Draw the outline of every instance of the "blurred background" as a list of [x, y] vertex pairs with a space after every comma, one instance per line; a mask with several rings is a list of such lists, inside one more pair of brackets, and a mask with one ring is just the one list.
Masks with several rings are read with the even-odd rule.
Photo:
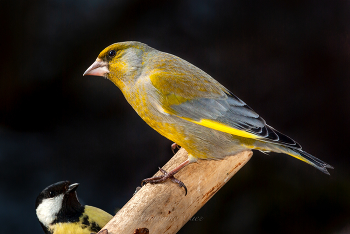
[[298, 141], [305, 150], [335, 167], [328, 176], [308, 165], [289, 156], [255, 152], [253, 158], [195, 215], [203, 218], [201, 222], [189, 221], [178, 233], [350, 233], [350, 160], [348, 149], [350, 89], [350, 1], [304, 0], [268, 1], [250, 0], [171, 0], [167, 1], [153, 0], [146, 1], [136, 0], [78, 0], [0, 1], [1, 34], [0, 99], [0, 220], [2, 233], [43, 233], [36, 217], [34, 206], [36, 196], [48, 185], [63, 180], [81, 183], [77, 193], [83, 203], [99, 207], [111, 213], [125, 204], [143, 179], [152, 175], [171, 158], [170, 141], [162, 137], [141, 120], [126, 101], [118, 88], [109, 81], [100, 77], [82, 77], [83, 73], [92, 63], [102, 49], [115, 42], [134, 40], [143, 42], [159, 50], [174, 54], [192, 63], [211, 75], [248, 104], [272, 126]]

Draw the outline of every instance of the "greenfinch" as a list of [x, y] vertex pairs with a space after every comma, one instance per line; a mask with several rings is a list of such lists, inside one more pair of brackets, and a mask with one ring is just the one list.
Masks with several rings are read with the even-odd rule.
[[113, 82], [122, 92], [128, 102], [143, 120], [160, 134], [186, 149], [189, 158], [170, 173], [165, 172], [162, 178], [148, 179], [144, 182], [161, 182], [168, 178], [174, 179], [173, 175], [186, 165], [199, 159], [221, 159], [229, 155], [233, 155], [248, 149], [259, 150], [265, 152], [274, 152], [287, 154], [307, 163], [327, 174], [327, 168], [334, 168], [328, 164], [302, 150], [301, 146], [297, 142], [268, 125], [253, 109], [205, 72], [188, 62], [174, 55], [159, 51], [139, 42], [130, 41], [112, 44], [103, 50], [93, 64], [85, 71], [84, 75], [103, 76]]

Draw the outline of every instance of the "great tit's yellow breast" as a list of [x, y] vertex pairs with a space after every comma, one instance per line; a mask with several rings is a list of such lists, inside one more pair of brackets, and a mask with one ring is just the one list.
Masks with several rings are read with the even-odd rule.
[[54, 234], [90, 234], [91, 232], [91, 230], [90, 229], [85, 227], [84, 229], [81, 224], [82, 223], [75, 222], [77, 223], [57, 223], [53, 225], [50, 226], [49, 231], [50, 231]]
[[84, 213], [80, 217], [78, 222], [71, 222], [57, 223], [50, 225], [49, 230], [54, 234], [89, 234], [92, 232], [96, 233], [111, 220], [113, 216], [102, 210], [91, 206], [85, 206]]
[[[113, 217], [113, 216], [106, 212], [98, 208], [86, 205], [84, 214], [88, 217], [91, 223], [93, 222], [100, 226], [101, 228], [107, 224]], [[81, 218], [84, 219], [84, 217]]]

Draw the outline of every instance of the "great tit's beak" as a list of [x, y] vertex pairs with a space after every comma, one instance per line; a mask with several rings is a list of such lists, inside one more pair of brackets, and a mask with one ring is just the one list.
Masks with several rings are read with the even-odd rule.
[[68, 194], [75, 191], [78, 187], [79, 185], [79, 183], [76, 183], [69, 185], [68, 190], [67, 189], [66, 194]]
[[108, 62], [106, 62], [98, 58], [97, 58], [95, 62], [84, 72], [83, 76], [89, 75], [96, 76], [104, 76], [109, 73], [108, 64]]

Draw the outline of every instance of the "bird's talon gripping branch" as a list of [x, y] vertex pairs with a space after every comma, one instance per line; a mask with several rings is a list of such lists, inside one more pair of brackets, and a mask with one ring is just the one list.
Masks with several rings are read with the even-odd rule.
[[169, 175], [170, 177], [170, 173], [169, 173], [163, 169], [159, 167], [158, 166], [159, 170], [163, 173], [163, 175], [167, 176], [165, 175]]
[[170, 178], [172, 182], [176, 183], [181, 187], [179, 188], [183, 187], [185, 190], [185, 197], [187, 194], [187, 188], [183, 182], [177, 179], [173, 176], [170, 177]]
[[155, 176], [157, 177], [153, 177], [142, 180], [141, 185], [142, 186], [143, 186], [148, 183], [153, 184], [162, 182], [165, 180], [161, 181], [161, 179], [165, 176]]
[[182, 148], [176, 143], [173, 143], [171, 146], [171, 148], [174, 155], [175, 153], [175, 149], [177, 148], [178, 149]]
[[187, 188], [183, 182], [175, 178], [174, 175], [176, 173], [172, 172], [168, 173], [168, 172], [161, 168], [158, 169], [166, 176], [169, 176], [169, 180], [170, 179], [175, 183], [179, 184], [179, 186], [184, 188], [185, 190], [185, 197], [187, 194]]
[[179, 185], [181, 189], [182, 186], [185, 190], [185, 197], [187, 194], [187, 188], [183, 182], [175, 178], [174, 175], [178, 171], [174, 171], [174, 170], [168, 173], [168, 172], [163, 169], [159, 167], [159, 169], [163, 174], [163, 175], [150, 178], [145, 179], [141, 182], [141, 186], [148, 183], [153, 184], [161, 183], [169, 179], [173, 182]]

